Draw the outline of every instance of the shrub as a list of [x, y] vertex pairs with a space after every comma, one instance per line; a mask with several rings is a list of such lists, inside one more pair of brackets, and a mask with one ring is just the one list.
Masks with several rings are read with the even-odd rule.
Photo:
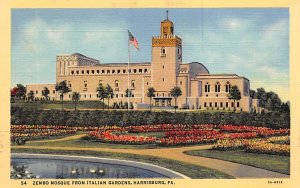
[[288, 128], [290, 127], [290, 113], [269, 112], [264, 114], [249, 113], [243, 112], [239, 113], [217, 112], [200, 112], [196, 113], [186, 112], [175, 113], [171, 112], [167, 112], [131, 111], [102, 111], [97, 110], [93, 111], [77, 111], [45, 110], [30, 108], [11, 107], [11, 124], [15, 124], [17, 125], [21, 124], [34, 125], [32, 124], [41, 125], [41, 124], [48, 125], [81, 125], [83, 126], [88, 125], [92, 126], [111, 125], [120, 125], [124, 126], [131, 125], [145, 125], [170, 123], [175, 124], [195, 124], [234, 125], [240, 125], [261, 126], [268, 127], [273, 129]]

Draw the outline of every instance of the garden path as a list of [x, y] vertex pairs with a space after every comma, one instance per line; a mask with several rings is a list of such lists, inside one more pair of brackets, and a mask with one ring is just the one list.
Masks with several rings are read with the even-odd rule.
[[[190, 150], [211, 149], [212, 145], [191, 146], [185, 147], [168, 148], [154, 149], [124, 149], [102, 148], [84, 148], [72, 147], [40, 146], [24, 146], [12, 146], [12, 148], [22, 148], [39, 149], [62, 150], [69, 150], [92, 151], [117, 152], [118, 153], [128, 153], [132, 154], [145, 155], [159, 157], [186, 162], [210, 168], [224, 172], [236, 178], [289, 178], [289, 175], [287, 175], [258, 168], [250, 166], [222, 160], [202, 157], [197, 156], [193, 156], [187, 155], [182, 152]], [[86, 134], [81, 134], [72, 136], [58, 139], [43, 141], [33, 141], [36, 142], [46, 142], [63, 141], [77, 139], [86, 136]]]
[[62, 138], [47, 140], [36, 140], [26, 142], [28, 143], [34, 143], [49, 142], [54, 142], [63, 141], [72, 140], [79, 139], [87, 135], [88, 134], [77, 134], [79, 135], [75, 135]]

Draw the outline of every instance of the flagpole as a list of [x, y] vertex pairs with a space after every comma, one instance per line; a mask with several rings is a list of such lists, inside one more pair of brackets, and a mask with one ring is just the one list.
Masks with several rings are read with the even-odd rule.
[[[130, 96], [131, 95], [130, 92], [131, 94], [130, 87], [130, 70], [129, 72], [130, 68], [129, 70], [130, 66], [130, 40], [128, 36], [128, 94], [127, 92], [128, 98], [127, 96], [128, 100], [128, 103], [127, 110], [129, 110]], [[129, 34], [129, 31], [128, 32]]]

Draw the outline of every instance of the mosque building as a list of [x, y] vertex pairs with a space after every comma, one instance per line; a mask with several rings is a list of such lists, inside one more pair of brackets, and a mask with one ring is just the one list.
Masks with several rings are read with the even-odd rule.
[[[250, 86], [250, 82], [247, 78], [233, 74], [211, 74], [207, 68], [201, 63], [197, 62], [182, 63], [182, 39], [174, 34], [174, 23], [167, 18], [161, 22], [160, 35], [152, 37], [152, 62], [134, 63], [102, 63], [98, 60], [76, 53], [68, 55], [58, 55], [56, 58], [56, 82], [66, 81], [69, 87], [73, 91], [64, 95], [64, 100], [72, 100], [72, 92], [80, 92], [81, 97], [80, 100], [99, 100], [97, 90], [99, 84], [112, 86], [114, 97], [110, 100], [110, 104], [123, 102], [124, 103], [128, 101], [128, 97], [125, 96], [125, 92], [128, 88], [132, 94], [129, 100], [135, 108], [141, 108], [150, 105], [150, 99], [147, 95], [148, 88], [153, 87], [156, 91], [152, 101], [152, 105], [158, 107], [167, 108], [175, 105], [175, 101], [170, 92], [175, 86], [180, 87], [182, 94], [177, 100], [177, 104], [179, 108], [224, 110], [233, 110], [234, 106], [233, 100], [228, 99], [228, 94], [231, 86], [237, 86], [241, 93], [241, 99], [237, 101], [235, 105], [237, 110], [249, 112], [253, 108], [257, 108], [258, 102], [256, 99], [251, 99], [249, 94]], [[35, 97], [42, 98], [42, 91], [46, 86], [50, 91], [49, 96], [51, 100], [59, 100], [60, 96], [55, 89], [55, 84], [30, 84], [26, 86], [28, 91], [34, 91]]]

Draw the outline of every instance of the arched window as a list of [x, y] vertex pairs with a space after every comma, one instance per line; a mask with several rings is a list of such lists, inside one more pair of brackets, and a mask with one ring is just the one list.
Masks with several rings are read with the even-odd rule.
[[226, 92], [229, 92], [230, 90], [230, 83], [228, 82], [226, 82], [225, 89]]
[[215, 85], [215, 92], [220, 92], [220, 83], [218, 81]]
[[205, 92], [210, 92], [210, 84], [208, 83], [206, 83], [205, 88]]

